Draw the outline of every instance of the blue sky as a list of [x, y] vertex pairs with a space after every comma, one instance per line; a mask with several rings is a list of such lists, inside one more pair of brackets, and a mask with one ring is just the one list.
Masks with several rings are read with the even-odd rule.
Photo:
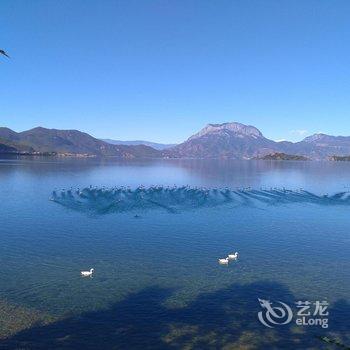
[[1, 0], [0, 5], [0, 46], [12, 56], [11, 61], [0, 56], [0, 124], [20, 131], [40, 125], [51, 128], [78, 129], [99, 137], [127, 140], [143, 139], [161, 142], [181, 142], [208, 123], [236, 121], [256, 126], [268, 137], [276, 140], [285, 139], [296, 141], [317, 131], [338, 135], [350, 135], [350, 44], [350, 0], [328, 0], [241, 0], [131, 0], [115, 1], [67, 0], [35, 1]]

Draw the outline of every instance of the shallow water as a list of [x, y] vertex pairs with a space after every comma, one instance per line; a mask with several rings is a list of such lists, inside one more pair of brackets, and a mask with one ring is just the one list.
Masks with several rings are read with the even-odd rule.
[[[178, 160], [128, 161], [89, 159], [0, 159], [0, 262], [3, 270], [0, 276], [0, 334], [5, 348], [14, 348], [25, 345], [31, 348], [173, 348], [208, 348], [297, 349], [330, 347], [315, 337], [326, 335], [349, 346], [350, 256], [349, 214], [350, 164], [325, 162], [206, 161]], [[298, 300], [329, 301], [329, 329], [314, 326], [297, 326], [292, 323], [270, 329], [259, 323], [257, 315], [261, 308], [257, 298], [284, 302], [291, 305]], [[217, 259], [237, 250], [240, 258], [226, 266], [219, 266]], [[78, 273], [91, 267], [95, 269], [94, 278], [81, 278]], [[131, 186], [122, 190], [122, 199], [114, 187]], [[154, 190], [154, 185], [169, 186], [169, 189]], [[136, 188], [144, 184], [142, 198]], [[85, 337], [94, 332], [94, 338]], [[55, 188], [57, 197], [53, 198]]]

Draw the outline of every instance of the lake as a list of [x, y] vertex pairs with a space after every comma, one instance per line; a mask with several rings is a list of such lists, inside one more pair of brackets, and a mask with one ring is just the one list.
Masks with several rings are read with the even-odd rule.
[[[329, 349], [337, 346], [334, 342], [350, 347], [350, 204], [347, 193], [350, 189], [350, 163], [323, 162], [198, 160], [142, 160], [125, 161], [106, 159], [4, 158], [0, 159], [0, 264], [0, 349], [78, 349]], [[320, 318], [328, 320], [328, 329], [317, 325], [297, 325], [297, 301], [310, 301], [312, 313], [317, 302], [326, 301], [329, 305]], [[293, 320], [286, 322], [278, 317], [265, 325], [258, 319], [259, 311], [265, 321], [269, 315], [258, 299], [272, 301], [276, 313], [281, 301], [293, 311]], [[130, 198], [122, 210], [120, 201], [108, 195], [121, 186], [125, 186], [123, 196]], [[239, 251], [239, 259], [226, 265], [218, 265], [218, 259]], [[95, 196], [82, 203], [77, 193], [83, 189]], [[141, 185], [145, 186], [142, 202], [135, 200], [135, 190]], [[93, 278], [81, 278], [80, 270], [95, 269]], [[155, 194], [148, 189], [154, 185], [165, 186]], [[210, 190], [209, 200], [201, 201], [204, 192]], [[51, 200], [55, 189], [61, 200]], [[224, 188], [231, 198], [225, 201]], [[328, 337], [329, 344], [318, 337]], [[67, 199], [71, 187], [74, 195]]]

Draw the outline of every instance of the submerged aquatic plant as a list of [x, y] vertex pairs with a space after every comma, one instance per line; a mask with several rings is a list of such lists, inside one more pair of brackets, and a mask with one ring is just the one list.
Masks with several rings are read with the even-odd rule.
[[260, 204], [271, 205], [276, 205], [294, 203], [310, 203], [320, 205], [350, 205], [350, 192], [341, 192], [331, 195], [319, 195], [303, 190], [291, 190], [274, 188], [257, 190], [250, 188], [241, 188], [237, 189], [223, 188], [211, 188], [182, 186], [178, 187], [152, 186], [147, 188], [142, 186], [132, 189], [128, 187], [99, 188], [91, 186], [83, 189], [56, 190], [52, 192], [51, 200], [68, 208], [83, 212], [89, 212], [95, 214], [118, 213], [133, 211], [156, 209], [161, 209], [173, 213], [189, 210], [227, 205], [242, 206], [256, 206]]

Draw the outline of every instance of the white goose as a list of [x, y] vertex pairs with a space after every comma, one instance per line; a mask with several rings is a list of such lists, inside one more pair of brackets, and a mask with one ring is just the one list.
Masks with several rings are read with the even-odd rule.
[[92, 276], [92, 275], [94, 271], [94, 269], [92, 268], [88, 271], [81, 271], [81, 275], [84, 277]]
[[219, 264], [226, 265], [229, 263], [229, 259], [227, 258], [221, 258], [223, 259], [218, 259]]
[[238, 252], [233, 253], [235, 254], [229, 254], [227, 258], [227, 259], [232, 260], [237, 260], [238, 258]]

